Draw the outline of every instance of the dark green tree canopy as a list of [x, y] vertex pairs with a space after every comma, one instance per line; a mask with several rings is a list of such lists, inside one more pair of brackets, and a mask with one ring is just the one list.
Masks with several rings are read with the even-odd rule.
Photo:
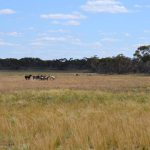
[[95, 72], [105, 74], [103, 73], [111, 74], [115, 73], [119, 74], [130, 73], [150, 73], [150, 45], [146, 45], [138, 47], [134, 54], [134, 58], [131, 58], [127, 57], [122, 54], [120, 54], [116, 56], [110, 57], [100, 58], [96, 55], [92, 57], [89, 58], [85, 57], [82, 59], [74, 59], [72, 58], [68, 59], [64, 58], [51, 60], [43, 60], [39, 58], [32, 58], [28, 57], [20, 59], [9, 58], [5, 59], [0, 59], [0, 70], [47, 70], [45, 71], [52, 70], [67, 70], [73, 71], [71, 70], [77, 71], [81, 70], [85, 72]]
[[150, 45], [146, 45], [138, 47], [134, 54], [134, 57], [138, 59], [140, 61], [141, 61], [145, 62], [150, 61]]

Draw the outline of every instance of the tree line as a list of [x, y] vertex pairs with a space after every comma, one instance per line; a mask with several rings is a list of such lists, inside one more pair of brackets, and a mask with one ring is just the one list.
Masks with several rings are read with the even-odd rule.
[[133, 55], [135, 57], [131, 58], [127, 57], [122, 54], [120, 54], [114, 57], [98, 58], [100, 57], [94, 56], [89, 58], [77, 59], [69, 58], [71, 59], [61, 58], [63, 59], [47, 60], [43, 60], [39, 58], [26, 58], [16, 59], [14, 58], [0, 59], [0, 70], [29, 70], [27, 69], [36, 70], [88, 70], [89, 72], [93, 72], [109, 74], [118, 73], [116, 74], [133, 73], [150, 73], [150, 45], [145, 45], [137, 48], [137, 49]]

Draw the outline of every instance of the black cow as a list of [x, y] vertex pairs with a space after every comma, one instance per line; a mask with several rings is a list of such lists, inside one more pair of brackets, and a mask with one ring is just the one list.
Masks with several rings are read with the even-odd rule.
[[31, 80], [30, 79], [32, 75], [25, 75], [25, 79], [27, 80]]

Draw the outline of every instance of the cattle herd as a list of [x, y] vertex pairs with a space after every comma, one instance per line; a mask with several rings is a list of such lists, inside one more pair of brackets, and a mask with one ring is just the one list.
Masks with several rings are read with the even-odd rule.
[[33, 75], [29, 74], [31, 75], [26, 75], [24, 76], [26, 80], [32, 80], [30, 79], [37, 80], [50, 80], [48, 79], [52, 80], [55, 80], [55, 76], [51, 76], [41, 75]]

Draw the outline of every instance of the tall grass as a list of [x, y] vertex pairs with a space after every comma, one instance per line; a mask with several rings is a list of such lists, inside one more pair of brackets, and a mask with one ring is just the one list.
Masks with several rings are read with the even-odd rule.
[[16, 91], [0, 94], [0, 149], [5, 150], [56, 150], [54, 149], [63, 150], [117, 150], [115, 149], [124, 150], [143, 150], [150, 149], [150, 94], [145, 90], [137, 92], [133, 90], [124, 92], [122, 91], [117, 92], [93, 90], [70, 90], [56, 89], [54, 90], [32, 90]]
[[[125, 75], [117, 76], [119, 75], [108, 76], [92, 74], [93, 75], [82, 74], [77, 77], [72, 73], [55, 73], [56, 80], [52, 81], [28, 81], [24, 80], [24, 72], [17, 73], [15, 72], [4, 72], [0, 74], [0, 150], [79, 150], [146, 150], [150, 149], [150, 77], [141, 75]], [[44, 73], [49, 75], [49, 72]], [[38, 74], [37, 72], [33, 73], [34, 74]]]

